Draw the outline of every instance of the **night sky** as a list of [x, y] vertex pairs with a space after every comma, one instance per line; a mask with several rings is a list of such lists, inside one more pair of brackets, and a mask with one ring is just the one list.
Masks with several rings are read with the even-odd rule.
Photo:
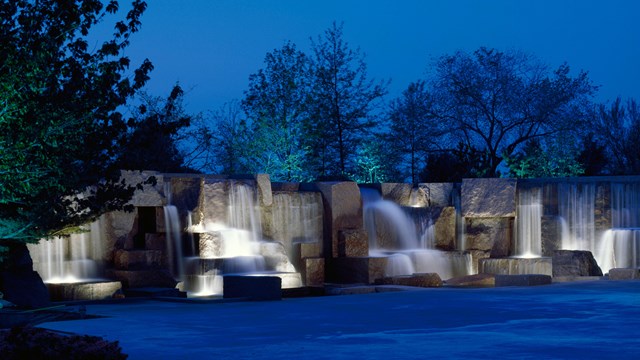
[[352, 48], [359, 47], [366, 57], [370, 77], [377, 79], [392, 79], [387, 100], [394, 98], [411, 82], [424, 77], [433, 58], [459, 50], [473, 51], [482, 46], [504, 49], [519, 49], [534, 55], [554, 68], [566, 61], [575, 73], [580, 69], [588, 71], [593, 83], [602, 86], [595, 100], [606, 102], [618, 96], [640, 98], [640, 1], [632, 0], [597, 1], [593, 0], [463, 0], [441, 1], [409, 0], [333, 0], [311, 1], [289, 0], [151, 0], [142, 21], [142, 30], [135, 35], [127, 52], [136, 65], [147, 56], [156, 66], [146, 90], [154, 95], [167, 96], [172, 85], [178, 82], [187, 90], [187, 110], [195, 112], [218, 109], [225, 102], [242, 98], [249, 76], [262, 67], [265, 54], [290, 40], [305, 52], [310, 50], [310, 38], [316, 39], [333, 21], [344, 22], [344, 38]]

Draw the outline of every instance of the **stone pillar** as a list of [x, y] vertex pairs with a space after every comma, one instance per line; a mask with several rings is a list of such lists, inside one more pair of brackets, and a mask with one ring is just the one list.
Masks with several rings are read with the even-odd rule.
[[355, 182], [326, 182], [326, 183], [316, 183], [318, 190], [322, 193], [324, 208], [324, 235], [323, 254], [325, 258], [339, 257], [339, 231], [349, 229], [363, 229], [363, 222], [362, 205], [359, 188]]

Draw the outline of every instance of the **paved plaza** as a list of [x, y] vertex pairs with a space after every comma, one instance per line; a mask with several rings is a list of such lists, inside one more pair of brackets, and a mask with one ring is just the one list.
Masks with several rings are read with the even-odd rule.
[[44, 323], [41, 327], [60, 331], [94, 335], [118, 341], [130, 359], [362, 359], [489, 358], [494, 359], [515, 358], [640, 359], [640, 282], [602, 281], [563, 283], [544, 286], [467, 289], [437, 288], [355, 295], [298, 298], [264, 302], [173, 302], [153, 300], [118, 304], [87, 305], [87, 313], [105, 316], [97, 319]]

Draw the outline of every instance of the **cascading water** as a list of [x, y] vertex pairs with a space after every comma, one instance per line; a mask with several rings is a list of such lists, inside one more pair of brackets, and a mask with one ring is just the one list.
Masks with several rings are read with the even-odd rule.
[[185, 266], [183, 252], [182, 229], [177, 208], [173, 205], [167, 205], [163, 207], [164, 213], [167, 250], [169, 259], [171, 259], [170, 264], [170, 268], [171, 272], [176, 279], [183, 280], [185, 272]]
[[322, 199], [320, 193], [306, 192], [279, 192], [273, 194], [272, 216], [271, 227], [272, 237], [279, 240], [289, 248], [293, 248], [292, 244], [297, 243], [318, 243], [322, 242], [323, 228], [322, 214], [323, 210]]
[[100, 220], [97, 220], [88, 226], [87, 232], [72, 234], [66, 237], [57, 237], [47, 240], [41, 240], [39, 244], [30, 246], [30, 251], [34, 256], [34, 266], [46, 283], [73, 283], [95, 281], [101, 277], [101, 262], [102, 252]]
[[385, 270], [385, 276], [391, 276], [410, 275], [414, 273], [433, 272], [437, 273], [444, 278], [467, 275], [470, 267], [471, 259], [468, 254], [454, 253], [448, 253], [435, 249], [435, 228], [429, 215], [424, 208], [411, 207], [404, 209], [392, 201], [383, 200], [378, 192], [373, 189], [362, 188], [364, 224], [369, 236], [369, 252], [371, 256], [382, 256], [387, 257], [387, 266]]
[[[222, 293], [223, 275], [234, 274], [290, 273], [298, 276], [280, 274], [283, 279], [283, 288], [301, 286], [301, 278], [289, 260], [284, 246], [275, 242], [266, 242], [262, 240], [262, 227], [259, 209], [256, 205], [256, 194], [252, 186], [239, 181], [229, 181], [227, 189], [228, 193], [228, 199], [217, 198], [216, 201], [225, 201], [228, 205], [225, 219], [202, 219], [200, 224], [189, 227], [190, 231], [199, 232], [199, 256], [187, 260], [189, 269], [195, 269], [194, 274], [187, 275], [185, 282], [185, 287], [192, 296], [218, 295]], [[302, 227], [298, 225], [301, 230], [304, 226], [304, 221]]]
[[611, 183], [611, 212], [612, 228], [604, 233], [601, 242], [595, 255], [598, 262], [605, 273], [612, 268], [640, 268], [640, 184], [634, 183]]
[[595, 231], [595, 199], [596, 187], [595, 183], [560, 183], [558, 186], [558, 206], [560, 219], [562, 228], [561, 232], [562, 249], [567, 250], [588, 250], [595, 254], [597, 249]]
[[542, 252], [541, 247], [541, 222], [542, 214], [541, 189], [536, 188], [532, 189], [521, 189], [519, 193], [519, 203], [517, 207], [516, 227], [515, 256], [527, 258], [540, 257]]

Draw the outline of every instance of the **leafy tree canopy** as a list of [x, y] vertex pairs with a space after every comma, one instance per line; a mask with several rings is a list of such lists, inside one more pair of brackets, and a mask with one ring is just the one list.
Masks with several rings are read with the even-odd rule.
[[145, 1], [134, 0], [122, 21], [116, 22], [113, 38], [102, 43], [96, 48], [87, 41], [88, 32], [107, 15], [117, 13], [120, 8], [118, 1], [110, 1], [104, 6], [100, 0], [41, 0], [37, 1], [13, 0], [0, 2], [0, 246], [6, 246], [12, 241], [35, 241], [40, 237], [59, 233], [71, 227], [85, 223], [106, 211], [123, 208], [134, 190], [131, 184], [121, 183], [118, 165], [118, 144], [126, 133], [127, 123], [118, 110], [147, 80], [153, 65], [147, 60], [130, 72], [130, 61], [123, 53], [132, 36], [141, 27], [140, 18], [146, 7]]

